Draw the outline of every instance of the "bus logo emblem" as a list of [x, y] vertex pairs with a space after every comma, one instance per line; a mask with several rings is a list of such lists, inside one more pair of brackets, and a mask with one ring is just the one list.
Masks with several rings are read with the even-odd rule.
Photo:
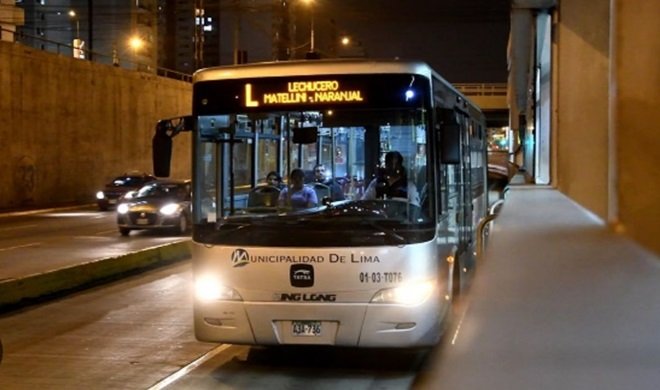
[[312, 265], [306, 264], [293, 264], [290, 269], [290, 282], [293, 287], [312, 287], [314, 284], [314, 270]]
[[249, 255], [247, 251], [243, 249], [235, 249], [231, 256], [231, 260], [233, 267], [239, 267], [247, 265], [249, 262]]

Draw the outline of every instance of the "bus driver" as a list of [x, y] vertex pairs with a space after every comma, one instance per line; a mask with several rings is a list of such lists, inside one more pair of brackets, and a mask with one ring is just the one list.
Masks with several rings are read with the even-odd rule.
[[419, 195], [415, 185], [412, 181], [408, 181], [405, 168], [403, 165], [403, 156], [397, 151], [389, 151], [385, 157], [385, 169], [379, 169], [378, 175], [369, 184], [362, 198], [364, 200], [400, 198], [407, 199], [410, 204], [420, 206]]

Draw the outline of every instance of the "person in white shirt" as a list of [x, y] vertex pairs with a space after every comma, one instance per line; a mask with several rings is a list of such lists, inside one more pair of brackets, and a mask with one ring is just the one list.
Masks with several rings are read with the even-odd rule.
[[403, 164], [403, 156], [397, 151], [389, 151], [385, 157], [385, 168], [380, 171], [376, 178], [371, 181], [363, 195], [362, 200], [383, 199], [407, 199], [409, 203], [418, 206], [420, 205], [419, 195], [416, 187], [413, 182], [408, 180], [405, 168]]

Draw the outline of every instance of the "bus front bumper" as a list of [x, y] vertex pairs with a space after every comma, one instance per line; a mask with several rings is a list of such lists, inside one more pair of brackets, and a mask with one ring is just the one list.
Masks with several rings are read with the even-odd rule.
[[[198, 340], [204, 341], [254, 345], [329, 345], [359, 347], [415, 347], [434, 346], [438, 341], [444, 328], [444, 320], [447, 316], [449, 304], [435, 299], [430, 299], [421, 305], [411, 306], [392, 304], [332, 303], [334, 304], [262, 302], [195, 302], [195, 333]], [[300, 332], [302, 328], [314, 328], [314, 332]]]

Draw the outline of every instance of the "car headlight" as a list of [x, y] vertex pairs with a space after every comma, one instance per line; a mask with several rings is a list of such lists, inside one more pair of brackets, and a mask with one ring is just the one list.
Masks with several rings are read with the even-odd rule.
[[98, 191], [96, 194], [96, 198], [100, 200], [105, 198], [105, 195], [103, 191]]
[[237, 291], [231, 288], [224, 286], [216, 276], [211, 274], [207, 274], [196, 277], [194, 285], [195, 287], [195, 295], [198, 300], [206, 302], [211, 301], [220, 300], [241, 301], [242, 298]]
[[389, 303], [411, 305], [417, 305], [426, 301], [432, 294], [435, 288], [435, 281], [427, 281], [419, 283], [409, 284], [393, 288], [389, 288], [380, 290], [375, 294], [370, 303]]
[[160, 213], [164, 215], [169, 216], [174, 214], [180, 211], [180, 208], [178, 204], [172, 203], [164, 206], [160, 208]]
[[120, 214], [126, 214], [129, 210], [129, 208], [128, 204], [124, 203], [117, 205], [117, 212]]

